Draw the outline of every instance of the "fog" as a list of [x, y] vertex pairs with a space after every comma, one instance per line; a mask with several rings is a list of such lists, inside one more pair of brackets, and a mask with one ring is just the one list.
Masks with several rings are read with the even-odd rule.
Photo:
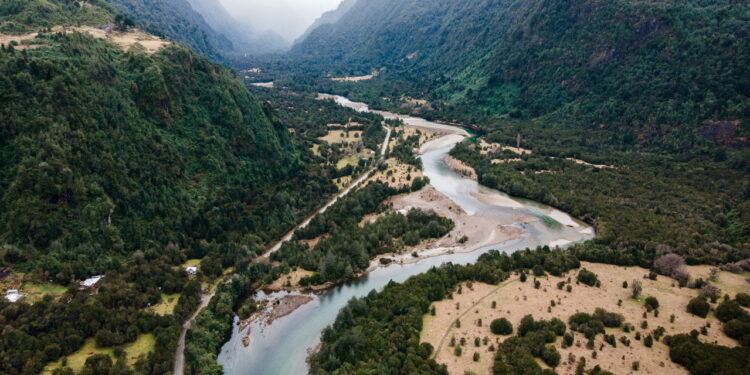
[[220, 0], [224, 6], [236, 19], [249, 24], [260, 30], [272, 30], [291, 42], [299, 36], [321, 15], [325, 12], [336, 8], [343, 0]]

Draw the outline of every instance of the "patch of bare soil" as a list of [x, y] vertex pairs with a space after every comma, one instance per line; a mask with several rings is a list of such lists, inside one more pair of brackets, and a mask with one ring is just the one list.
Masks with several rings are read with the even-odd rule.
[[507, 150], [520, 155], [528, 154], [532, 154], [534, 152], [531, 150], [522, 148], [507, 146], [497, 143], [487, 143], [484, 139], [480, 139], [480, 143], [479, 144], [480, 148], [480, 152], [482, 155], [486, 155], [494, 153], [498, 153]]
[[59, 32], [76, 32], [87, 33], [92, 36], [99, 39], [105, 39], [115, 44], [124, 51], [140, 51], [148, 54], [152, 54], [171, 43], [167, 41], [134, 28], [124, 32], [118, 31], [114, 31], [110, 25], [105, 28], [98, 28], [89, 26], [71, 27], [55, 26], [52, 31]]
[[251, 331], [248, 327], [254, 322], [259, 322], [263, 325], [267, 326], [272, 324], [276, 320], [289, 315], [297, 309], [313, 300], [313, 297], [306, 295], [297, 295], [287, 295], [281, 298], [263, 302], [259, 311], [252, 315], [250, 318], [240, 322], [239, 331], [246, 333], [242, 340], [244, 346], [247, 347], [250, 343], [249, 339]]
[[[431, 343], [436, 349], [435, 359], [439, 363], [446, 364], [450, 374], [463, 375], [467, 370], [479, 374], [490, 374], [495, 352], [489, 350], [491, 344], [495, 347], [510, 336], [498, 336], [491, 333], [489, 327], [492, 320], [505, 317], [512, 322], [515, 330], [523, 316], [530, 314], [537, 319], [559, 318], [567, 323], [569, 317], [578, 312], [592, 313], [598, 307], [624, 315], [626, 321], [637, 328], [627, 334], [621, 329], [607, 329], [607, 334], [614, 334], [618, 341], [616, 348], [605, 343], [601, 334], [595, 340], [596, 359], [586, 347], [586, 340], [581, 333], [575, 333], [574, 345], [563, 350], [560, 338], [555, 345], [561, 354], [562, 362], [555, 370], [559, 375], [574, 374], [578, 358], [586, 358], [587, 368], [598, 365], [617, 374], [688, 374], [686, 369], [670, 361], [667, 346], [655, 341], [652, 348], [646, 347], [643, 342], [635, 339], [636, 331], [645, 337], [658, 327], [663, 327], [668, 335], [686, 333], [710, 324], [705, 335], [700, 336], [701, 341], [732, 347], [737, 346], [737, 342], [722, 334], [720, 322], [711, 314], [706, 320], [687, 313], [686, 308], [689, 300], [698, 294], [697, 290], [677, 287], [672, 279], [660, 276], [654, 281], [642, 278], [649, 270], [635, 267], [623, 267], [583, 262], [582, 267], [596, 273], [601, 283], [599, 288], [576, 284], [577, 269], [560, 278], [550, 276], [539, 278], [542, 287], [534, 289], [533, 276], [523, 284], [516, 275], [499, 285], [475, 283], [470, 287], [463, 283], [460, 294], [454, 291], [453, 298], [434, 303], [436, 315], [426, 314], [420, 341]], [[724, 292], [733, 293], [740, 288], [748, 289], [742, 275], [721, 272], [716, 284]], [[656, 297], [661, 305], [658, 317], [649, 312], [644, 319], [645, 308], [643, 302], [646, 296]], [[644, 284], [641, 299], [632, 299], [630, 289], [623, 288], [623, 281], [631, 283], [636, 278]], [[459, 343], [462, 337], [466, 340], [461, 357], [454, 356], [454, 348], [448, 345], [454, 336]], [[567, 282], [569, 276], [572, 281], [572, 291], [558, 290], [556, 284], [561, 281]], [[689, 267], [694, 278], [708, 272], [708, 267]], [[633, 371], [631, 364], [640, 361], [640, 371]], [[630, 340], [630, 347], [619, 341], [622, 336]], [[474, 362], [472, 357], [475, 352], [480, 353], [480, 361]], [[474, 338], [480, 338], [480, 346], [474, 346]], [[643, 321], [647, 321], [647, 329], [641, 326]], [[461, 323], [459, 329], [455, 323], [457, 318]], [[489, 343], [483, 343], [486, 336]]]
[[359, 76], [349, 76], [343, 77], [331, 78], [332, 81], [339, 82], [358, 82], [372, 79], [373, 78], [379, 74], [379, 71], [375, 70], [371, 73], [371, 74]]
[[[300, 290], [301, 288], [299, 284], [300, 280], [305, 277], [312, 276], [315, 272], [304, 270], [298, 267], [298, 269], [287, 274], [282, 275], [273, 282], [273, 283], [264, 289], [274, 291], [279, 291], [286, 290], [290, 291], [295, 290]], [[315, 248], [312, 245], [311, 248]]]
[[45, 44], [27, 44], [23, 43], [23, 41], [35, 39], [39, 35], [36, 33], [27, 33], [29, 34], [14, 35], [0, 34], [0, 44], [8, 46], [12, 43], [15, 44], [14, 49], [18, 50], [39, 48]]
[[377, 181], [389, 186], [399, 189], [404, 187], [411, 186], [412, 182], [415, 178], [422, 177], [422, 171], [415, 166], [399, 162], [399, 160], [395, 158], [390, 158], [386, 160], [387, 169], [382, 171], [379, 170], [370, 177], [365, 185], [370, 182]]
[[448, 155], [444, 160], [447, 166], [452, 170], [458, 174], [464, 177], [477, 181], [478, 177], [476, 171], [471, 167], [467, 165], [461, 161], [452, 157], [453, 156]]

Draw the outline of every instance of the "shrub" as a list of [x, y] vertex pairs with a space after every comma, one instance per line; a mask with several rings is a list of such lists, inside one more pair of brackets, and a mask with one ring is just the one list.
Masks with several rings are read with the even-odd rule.
[[476, 351], [473, 355], [473, 360], [474, 362], [478, 362], [480, 358], [480, 354], [477, 352]]
[[569, 333], [566, 333], [563, 338], [563, 346], [565, 347], [569, 347], [573, 345], [574, 339], [573, 335]]
[[578, 273], [577, 280], [580, 282], [589, 286], [596, 286], [599, 282], [598, 278], [596, 274], [584, 268]]
[[645, 301], [645, 305], [648, 311], [651, 311], [659, 308], [659, 304], [658, 300], [654, 297], [647, 297]]
[[741, 308], [739, 304], [734, 301], [730, 300], [725, 300], [717, 307], [716, 312], [716, 316], [720, 321], [725, 322], [745, 316], [747, 313]]
[[628, 283], [627, 281], [623, 281], [622, 287], [625, 289], [629, 288], [628, 287]]
[[561, 358], [560, 354], [554, 346], [545, 346], [541, 354], [542, 360], [549, 366], [554, 368], [558, 366], [560, 362]]
[[705, 318], [710, 310], [710, 304], [702, 298], [697, 297], [692, 299], [691, 299], [687, 307], [687, 311], [692, 314], [700, 317]]
[[458, 357], [460, 357], [462, 353], [462, 350], [461, 346], [456, 346], [454, 349], [454, 355]]
[[705, 298], [705, 299], [709, 299], [713, 302], [717, 301], [721, 294], [721, 290], [718, 288], [710, 284], [706, 284], [701, 287], [700, 293], [699, 291], [699, 296]]
[[652, 336], [650, 335], [644, 339], [644, 345], [647, 347], [651, 348], [653, 345], [653, 341], [654, 341]]
[[642, 291], [642, 284], [640, 280], [636, 279], [632, 281], [631, 286], [631, 293], [633, 298], [638, 298], [640, 295]]
[[509, 335], [513, 333], [513, 328], [511, 323], [505, 318], [499, 318], [501, 319], [496, 319], [491, 322], [490, 329], [493, 334], [500, 335]]
[[745, 293], [738, 293], [735, 298], [735, 301], [741, 306], [746, 307], [750, 307], [750, 295]]

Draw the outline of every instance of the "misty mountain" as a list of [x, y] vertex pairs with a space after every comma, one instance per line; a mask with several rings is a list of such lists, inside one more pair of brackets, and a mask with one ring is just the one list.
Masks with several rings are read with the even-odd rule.
[[[346, 15], [334, 23], [319, 26], [291, 50], [293, 57], [356, 67], [362, 70], [385, 67], [388, 73], [380, 76], [384, 80], [407, 82], [421, 89], [429, 99], [442, 103], [445, 112], [470, 113], [473, 120], [499, 118], [534, 118], [551, 114], [567, 121], [595, 126], [605, 124], [611, 128], [637, 129], [637, 137], [665, 136], [669, 131], [658, 127], [691, 129], [709, 119], [750, 119], [750, 70], [746, 61], [750, 51], [748, 43], [750, 8], [730, 0], [649, 1], [615, 0], [611, 1], [581, 0], [563, 2], [544, 0], [479, 0], [468, 2], [445, 0], [370, 0], [356, 2]], [[688, 135], [677, 132], [670, 136], [681, 138]]]
[[271, 32], [260, 31], [249, 25], [243, 24], [228, 13], [218, 0], [164, 0], [156, 1], [134, 0], [108, 0], [119, 11], [135, 20], [140, 27], [150, 32], [168, 37], [184, 44], [201, 54], [215, 61], [224, 61], [228, 58], [250, 54], [260, 54], [284, 50], [288, 45], [281, 37]]
[[233, 43], [233, 52], [243, 55], [246, 54], [259, 54], [273, 52], [279, 52], [288, 48], [288, 43], [279, 35], [271, 31], [262, 31], [245, 22], [240, 21], [229, 13], [218, 0], [188, 0], [193, 9], [201, 15], [212, 29], [221, 34]]

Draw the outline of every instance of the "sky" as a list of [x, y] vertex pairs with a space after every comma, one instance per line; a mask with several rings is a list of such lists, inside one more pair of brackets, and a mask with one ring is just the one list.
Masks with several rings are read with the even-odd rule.
[[238, 20], [251, 25], [257, 29], [274, 31], [289, 41], [292, 41], [302, 34], [317, 18], [325, 12], [336, 8], [343, 0], [220, 0], [226, 9]]

